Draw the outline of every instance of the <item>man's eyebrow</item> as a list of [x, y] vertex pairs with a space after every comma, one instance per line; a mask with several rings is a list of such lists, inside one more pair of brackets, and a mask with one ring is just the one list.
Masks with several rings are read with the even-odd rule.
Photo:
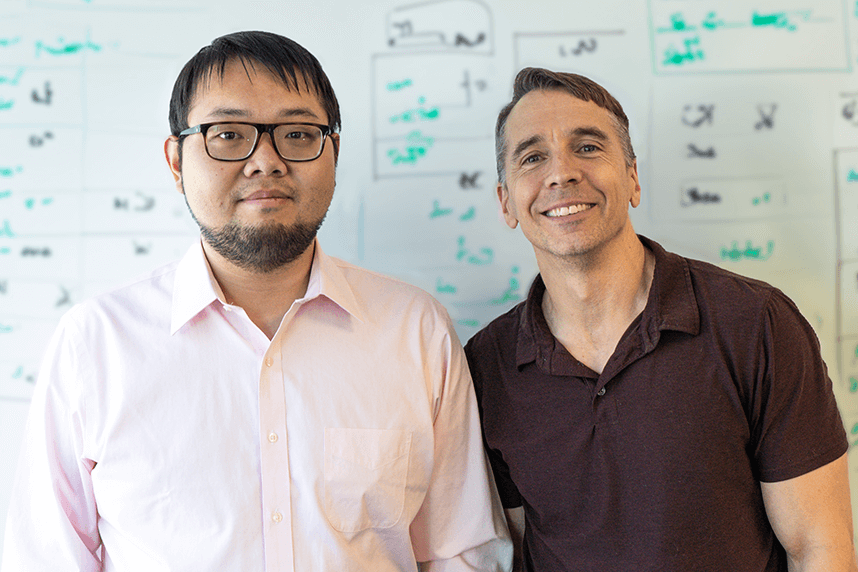
[[593, 126], [587, 126], [583, 127], [579, 127], [570, 132], [573, 138], [591, 137], [603, 141], [607, 141], [610, 139], [608, 134], [600, 128]]
[[224, 107], [220, 107], [212, 110], [206, 115], [209, 117], [240, 117], [247, 117], [250, 115], [248, 111], [244, 109], [238, 108]]
[[319, 117], [313, 110], [309, 108], [302, 108], [294, 108], [284, 109], [279, 112], [278, 116], [282, 118], [290, 118], [295, 117], [302, 118], [315, 119], [319, 119]]
[[517, 144], [514, 148], [511, 155], [511, 161], [515, 161], [524, 154], [527, 149], [540, 142], [544, 140], [543, 136], [538, 134], [527, 138]]
[[[250, 117], [250, 113], [247, 109], [230, 107], [219, 107], [212, 110], [208, 113], [208, 117], [231, 118], [245, 118]], [[310, 108], [299, 107], [297, 108], [288, 108], [280, 110], [277, 114], [277, 117], [285, 119], [290, 118], [319, 119], [319, 116]]]

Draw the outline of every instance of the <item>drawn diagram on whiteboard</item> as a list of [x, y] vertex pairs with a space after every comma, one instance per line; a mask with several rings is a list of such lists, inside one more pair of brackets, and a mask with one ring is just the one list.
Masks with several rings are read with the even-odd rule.
[[372, 64], [374, 157], [374, 178], [454, 174], [474, 177], [471, 162], [474, 141], [490, 139], [493, 134], [485, 128], [492, 123], [482, 104], [486, 98], [493, 73], [488, 56], [492, 54], [493, 39], [491, 12], [483, 3], [475, 0], [440, 0], [395, 8], [387, 17], [389, 53], [374, 55]]
[[847, 30], [841, 2], [837, 0], [772, 0], [711, 2], [707, 3], [699, 0], [649, 0], [653, 70], [657, 74], [769, 71], [826, 71], [851, 69], [848, 55]]
[[438, 0], [408, 5], [393, 9], [387, 16], [387, 44], [394, 49], [445, 50], [461, 50], [491, 54], [493, 50], [493, 38], [491, 12], [485, 4], [476, 0]]
[[[844, 380], [848, 378], [854, 380], [858, 378], [858, 149], [843, 149], [835, 151], [835, 171], [837, 175], [835, 201], [838, 261], [836, 266], [837, 274], [835, 282], [836, 298], [839, 370]], [[857, 384], [853, 390], [858, 390]]]

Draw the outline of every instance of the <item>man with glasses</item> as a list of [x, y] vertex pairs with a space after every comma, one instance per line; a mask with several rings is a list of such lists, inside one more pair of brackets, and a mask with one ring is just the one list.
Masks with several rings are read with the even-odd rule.
[[422, 570], [507, 570], [512, 554], [497, 497], [487, 473], [476, 404], [463, 353], [445, 311], [425, 292], [326, 256], [315, 238], [333, 196], [341, 123], [336, 97], [316, 58], [290, 40], [270, 33], [248, 32], [220, 37], [190, 60], [176, 82], [170, 108], [171, 135], [165, 143], [166, 159], [202, 235], [184, 258], [131, 285], [74, 307], [63, 319], [53, 339], [37, 383], [5, 539], [3, 572], [120, 570], [257, 571], [403, 571]]

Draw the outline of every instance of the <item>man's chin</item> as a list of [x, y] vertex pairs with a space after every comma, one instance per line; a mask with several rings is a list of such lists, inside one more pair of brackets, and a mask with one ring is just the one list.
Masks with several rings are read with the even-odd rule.
[[216, 252], [233, 264], [243, 269], [261, 273], [271, 272], [290, 264], [303, 255], [313, 243], [323, 219], [314, 224], [298, 223], [288, 226], [278, 223], [270, 223], [254, 226], [245, 226], [232, 222], [218, 229], [214, 229], [200, 225], [202, 237]]

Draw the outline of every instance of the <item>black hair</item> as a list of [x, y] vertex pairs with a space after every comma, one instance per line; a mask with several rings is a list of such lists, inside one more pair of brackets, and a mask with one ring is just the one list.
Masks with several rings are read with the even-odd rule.
[[254, 69], [258, 63], [281, 80], [288, 89], [300, 91], [302, 83], [315, 92], [328, 118], [328, 127], [335, 132], [339, 131], [341, 124], [339, 105], [331, 85], [318, 60], [307, 50], [289, 38], [273, 33], [261, 31], [244, 31], [225, 35], [215, 39], [189, 60], [180, 73], [173, 88], [169, 111], [170, 132], [175, 136], [188, 127], [188, 116], [192, 102], [202, 83], [209, 81], [215, 74], [222, 79], [227, 64], [233, 61], [240, 61], [246, 70]]

